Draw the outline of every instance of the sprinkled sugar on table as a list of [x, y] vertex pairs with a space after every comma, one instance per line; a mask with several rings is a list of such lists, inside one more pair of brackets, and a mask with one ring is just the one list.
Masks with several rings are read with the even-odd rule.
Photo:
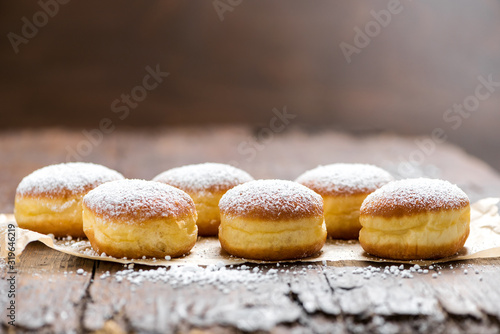
[[[75, 257], [52, 250], [40, 243], [31, 243], [16, 264], [16, 331], [21, 332], [59, 333], [76, 332], [122, 333], [127, 332], [234, 333], [260, 331], [277, 333], [292, 332], [300, 333], [369, 332], [498, 333], [500, 320], [500, 259], [483, 259], [424, 266], [394, 263], [377, 264], [360, 261], [266, 264], [191, 266], [161, 268], [96, 261]], [[500, 197], [500, 176], [487, 165], [452, 145], [441, 144], [415, 167], [403, 162], [418, 148], [412, 138], [384, 135], [356, 137], [333, 132], [307, 133], [295, 130], [253, 146], [253, 151], [238, 152], [238, 144], [252, 141], [252, 131], [242, 127], [180, 128], [149, 131], [116, 132], [106, 137], [100, 145], [84, 151], [82, 141], [86, 139], [80, 132], [56, 130], [10, 132], [0, 133], [1, 170], [0, 213], [12, 213], [15, 188], [22, 177], [43, 166], [72, 159], [78, 153], [81, 160], [99, 163], [119, 171], [128, 177], [149, 179], [166, 169], [186, 164], [212, 161], [235, 164], [257, 178], [273, 178], [294, 179], [303, 172], [320, 164], [339, 162], [373, 163], [391, 172], [395, 177], [424, 176], [447, 179], [461, 187], [473, 202], [486, 197]], [[5, 311], [10, 301], [7, 292], [10, 288], [8, 266], [1, 262], [0, 307]], [[1, 318], [3, 330], [13, 330], [5, 313]]]

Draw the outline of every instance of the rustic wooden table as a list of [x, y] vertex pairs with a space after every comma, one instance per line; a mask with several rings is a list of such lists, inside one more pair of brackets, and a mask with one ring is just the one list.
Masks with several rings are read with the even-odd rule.
[[[152, 268], [137, 266], [126, 273], [123, 265], [83, 259], [56, 252], [38, 243], [33, 243], [25, 250], [17, 264], [16, 311], [16, 327], [9, 326], [6, 310], [9, 300], [6, 292], [9, 288], [7, 269], [2, 265], [0, 304], [3, 331], [54, 333], [87, 332], [110, 333], [137, 332], [172, 333], [233, 333], [257, 331], [308, 333], [405, 333], [409, 332], [460, 333], [500, 333], [500, 259], [477, 260], [447, 264], [431, 269], [428, 274], [414, 272], [412, 279], [393, 274], [382, 275], [386, 265], [352, 261], [307, 264], [253, 265], [193, 270], [163, 271], [150, 272], [148, 279], [138, 271]], [[0, 134], [0, 212], [12, 212], [15, 187], [23, 176], [44, 165], [64, 161], [71, 155], [79, 154], [81, 159], [103, 164], [121, 171], [125, 176], [149, 179], [165, 169], [189, 163], [212, 161], [236, 163], [258, 178], [276, 178], [293, 179], [305, 170], [320, 164], [339, 162], [361, 162], [374, 163], [389, 170], [399, 177], [424, 175], [443, 178], [456, 183], [468, 193], [472, 201], [489, 196], [500, 196], [500, 176], [485, 164], [456, 147], [446, 144], [436, 144], [432, 151], [423, 152], [414, 139], [390, 135], [355, 137], [332, 132], [310, 133], [292, 130], [257, 143], [254, 136], [262, 133], [244, 128], [192, 128], [143, 131], [117, 131], [93, 142], [88, 141], [82, 132], [52, 129], [4, 132]], [[415, 169], [399, 168], [399, 162], [410, 157], [422, 159]], [[83, 269], [84, 274], [77, 274], [77, 269]]]

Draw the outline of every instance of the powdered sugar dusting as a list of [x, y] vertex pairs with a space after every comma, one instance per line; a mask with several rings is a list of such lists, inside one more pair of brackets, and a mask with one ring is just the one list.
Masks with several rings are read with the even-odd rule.
[[435, 179], [417, 178], [419, 179], [408, 179], [391, 182], [377, 190], [368, 196], [363, 203], [361, 209], [361, 214], [379, 215], [386, 216], [400, 216], [406, 214], [418, 213], [426, 211], [434, 211], [463, 208], [469, 204], [469, 200], [466, 194], [458, 187], [447, 181]]
[[96, 188], [88, 193], [83, 200], [84, 205], [98, 215], [106, 218], [137, 219], [146, 219], [155, 217], [176, 217], [196, 213], [194, 203], [188, 194], [174, 187], [162, 183], [142, 180], [120, 180], [106, 183]]
[[[194, 284], [207, 285], [211, 285], [216, 287], [222, 291], [229, 291], [233, 284], [245, 284], [250, 289], [256, 289], [251, 285], [267, 281], [278, 281], [277, 270], [264, 271], [258, 267], [251, 268], [245, 265], [240, 266], [237, 270], [228, 269], [222, 261], [214, 265], [210, 265], [205, 268], [197, 265], [181, 266], [171, 266], [170, 269], [160, 267], [155, 269], [135, 271], [128, 269], [114, 273], [114, 278], [119, 282], [126, 280], [135, 285], [140, 285], [146, 282], [168, 282], [172, 287], [177, 288]], [[105, 279], [111, 275], [105, 273], [100, 278]]]
[[86, 163], [79, 162], [75, 163], [65, 163], [47, 166], [37, 170], [24, 178], [19, 185], [16, 193], [22, 196], [29, 195], [35, 196], [39, 195], [50, 196], [55, 196], [63, 194], [79, 194], [84, 193], [101, 184], [110, 181], [124, 179], [123, 175], [104, 166], [91, 163]]
[[323, 195], [351, 194], [360, 193], [369, 193], [379, 188], [383, 185], [393, 180], [393, 177], [386, 171], [373, 165], [365, 164], [347, 164], [340, 163], [323, 166], [319, 166], [306, 172], [297, 178], [296, 182], [300, 183]]
[[295, 182], [282, 180], [256, 180], [238, 186], [228, 191], [221, 199], [219, 203], [219, 207], [222, 212], [238, 215], [262, 218], [273, 220], [296, 218], [307, 216], [323, 215], [323, 198], [308, 188]]
[[200, 192], [205, 191], [216, 192], [225, 191], [237, 185], [253, 180], [249, 174], [242, 170], [226, 164], [216, 163], [205, 163], [201, 164], [195, 164], [171, 169], [160, 174], [152, 180], [168, 184], [186, 191], [191, 191]]

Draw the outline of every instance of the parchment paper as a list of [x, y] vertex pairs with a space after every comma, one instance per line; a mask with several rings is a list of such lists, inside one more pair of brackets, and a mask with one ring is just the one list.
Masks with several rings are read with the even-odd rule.
[[[297, 260], [279, 262], [307, 262], [330, 261], [343, 261], [350, 260], [375, 262], [428, 264], [471, 259], [500, 257], [500, 218], [497, 205], [500, 201], [500, 198], [485, 198], [471, 205], [471, 229], [469, 237], [463, 249], [455, 256], [439, 260], [425, 261], [401, 261], [387, 260], [371, 256], [364, 252], [358, 241], [328, 240], [320, 253], [315, 256]], [[99, 256], [92, 249], [88, 240], [59, 240], [43, 234], [16, 227], [16, 256], [19, 256], [30, 242], [38, 241], [55, 250], [75, 256], [97, 260], [115, 262], [125, 264], [133, 263], [154, 266], [189, 265], [206, 265], [222, 263], [226, 265], [248, 263], [274, 263], [270, 261], [258, 261], [243, 259], [231, 256], [222, 250], [217, 237], [199, 237], [196, 244], [189, 254], [183, 257], [169, 260], [161, 259], [147, 259], [133, 260]], [[0, 214], [0, 255], [3, 259], [8, 257], [8, 224], [16, 224], [13, 214]]]

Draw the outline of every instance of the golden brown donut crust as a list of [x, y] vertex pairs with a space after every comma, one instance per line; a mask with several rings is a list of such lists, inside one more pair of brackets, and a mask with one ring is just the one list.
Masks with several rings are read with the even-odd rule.
[[177, 257], [187, 253], [195, 244], [197, 237], [197, 228], [196, 224], [197, 214], [193, 200], [183, 191], [168, 185], [158, 182], [139, 180], [123, 180], [106, 183], [88, 193], [83, 200], [83, 228], [93, 248], [97, 252], [120, 258], [164, 257], [166, 256]]
[[165, 183], [180, 189], [188, 193], [198, 194], [207, 193], [224, 193], [228, 190], [240, 184], [254, 180], [247, 172], [230, 165], [218, 163], [202, 163], [173, 168], [162, 173], [153, 178], [153, 181]]
[[164, 258], [165, 256], [178, 257], [188, 253], [195, 245], [197, 238], [196, 215], [191, 214], [184, 217], [151, 219], [140, 223], [135, 222], [131, 225], [129, 222], [103, 218], [95, 215], [85, 205], [83, 206], [84, 230], [86, 235], [90, 242], [93, 249], [99, 254], [105, 253], [106, 255], [118, 258], [138, 259], [143, 257], [154, 258]]
[[323, 216], [323, 201], [322, 197], [296, 182], [279, 180], [257, 180], [240, 185], [228, 191], [222, 198], [219, 203], [220, 213], [226, 215], [271, 221], [283, 221], [313, 217]]
[[218, 234], [218, 230], [220, 223], [220, 213], [218, 205], [221, 198], [225, 192], [201, 193], [189, 193], [195, 204], [198, 215], [197, 223], [198, 229], [198, 234], [201, 236], [215, 236]]
[[20, 197], [39, 198], [66, 198], [78, 195], [83, 195], [97, 186], [106, 182], [122, 179], [125, 178], [121, 174], [104, 166], [91, 163], [85, 163], [80, 162], [76, 163], [63, 163], [54, 165], [50, 165], [39, 169], [26, 176], [20, 183], [15, 193]]
[[384, 186], [367, 197], [363, 203], [361, 209], [360, 222], [362, 226], [359, 237], [360, 244], [366, 252], [376, 256], [398, 260], [436, 259], [451, 256], [458, 252], [464, 245], [470, 230], [470, 207], [467, 195], [457, 187], [446, 181], [426, 179], [410, 179], [408, 180], [395, 181]]
[[154, 219], [171, 218], [176, 218], [180, 219], [189, 215], [196, 214], [195, 204], [189, 195], [183, 191], [165, 184], [157, 182], [140, 180], [121, 180], [104, 184], [91, 191], [84, 197], [83, 202], [84, 206], [90, 210], [96, 216], [105, 219], [112, 219], [116, 221], [126, 223], [146, 221]]
[[361, 230], [361, 225], [359, 221], [360, 208], [364, 199], [366, 198], [367, 194], [362, 194], [346, 196], [333, 196], [329, 195], [323, 196], [324, 200], [324, 211], [325, 221], [329, 237], [336, 239], [358, 239], [360, 228]]
[[258, 260], [285, 260], [296, 259], [310, 256], [320, 251], [326, 240], [326, 228], [323, 215], [323, 203], [322, 198], [311, 190], [295, 182], [279, 180], [259, 180], [246, 183], [229, 190], [222, 198], [219, 203], [221, 214], [221, 223], [219, 229], [219, 238], [222, 249], [235, 256]]
[[361, 228], [359, 221], [360, 208], [363, 201], [369, 194], [383, 185], [393, 180], [393, 178], [389, 173], [382, 169], [373, 165], [365, 164], [347, 164], [340, 163], [323, 166], [319, 166], [302, 174], [296, 181], [320, 194], [324, 200], [324, 213], [326, 225], [329, 237], [337, 239], [357, 239]]
[[270, 260], [274, 261], [296, 259], [311, 256], [319, 252], [325, 243], [327, 234], [325, 224], [322, 216], [311, 217], [293, 220], [273, 221], [269, 221], [256, 218], [252, 219], [222, 214], [221, 224], [219, 228], [219, 240], [223, 249], [232, 255], [245, 258], [259, 260]]
[[436, 212], [444, 210], [460, 209], [469, 206], [470, 202], [466, 194], [455, 185], [443, 180], [419, 178], [395, 181], [390, 183], [379, 191], [372, 193], [365, 201], [361, 209], [361, 214], [373, 216], [392, 217], [399, 217], [418, 214], [431, 211]]
[[313, 190], [323, 196], [330, 196], [334, 197], [341, 196], [355, 196], [364, 194], [367, 195], [387, 183], [393, 180], [393, 177], [386, 171], [374, 165], [353, 163], [353, 164], [338, 163], [323, 166], [319, 166], [313, 169], [307, 171], [298, 177], [295, 181]]
[[175, 187], [184, 191], [189, 194], [195, 203], [198, 216], [197, 224], [198, 226], [198, 234], [202, 236], [216, 236], [218, 232], [218, 228], [220, 224], [220, 214], [218, 205], [221, 198], [228, 190], [240, 184], [253, 180], [249, 174], [242, 170], [226, 164], [214, 163], [204, 163], [200, 164], [188, 165], [168, 170], [155, 177], [153, 181], [161, 182]]
[[57, 237], [64, 237], [69, 235], [76, 238], [84, 237], [82, 215], [82, 199], [85, 194], [99, 185], [110, 181], [124, 179], [121, 174], [104, 166], [88, 163], [65, 163], [45, 167], [35, 171], [23, 179], [16, 190], [15, 203], [15, 216], [19, 227], [46, 234], [52, 234]]
[[294, 247], [284, 248], [280, 250], [271, 252], [268, 250], [256, 247], [243, 249], [235, 247], [233, 243], [227, 241], [223, 238], [219, 238], [222, 249], [235, 256], [248, 259], [270, 261], [280, 261], [298, 259], [309, 257], [318, 253], [324, 246], [326, 240], [325, 236], [325, 240], [319, 239], [314, 243], [307, 245], [299, 245]]
[[443, 258], [452, 256], [462, 249], [469, 235], [469, 229], [468, 227], [459, 238], [449, 243], [438, 246], [424, 246], [415, 244], [410, 246], [402, 247], [401, 244], [384, 244], [382, 248], [380, 245], [372, 244], [368, 242], [363, 242], [362, 247], [368, 253], [382, 258], [398, 260], [417, 260], [426, 259], [430, 260]]
[[23, 196], [16, 195], [15, 200], [15, 216], [19, 227], [45, 234], [52, 234], [56, 237], [62, 237], [71, 236], [77, 238], [84, 238], [83, 223], [81, 214], [82, 210], [82, 196], [80, 195], [58, 198], [47, 198]]

